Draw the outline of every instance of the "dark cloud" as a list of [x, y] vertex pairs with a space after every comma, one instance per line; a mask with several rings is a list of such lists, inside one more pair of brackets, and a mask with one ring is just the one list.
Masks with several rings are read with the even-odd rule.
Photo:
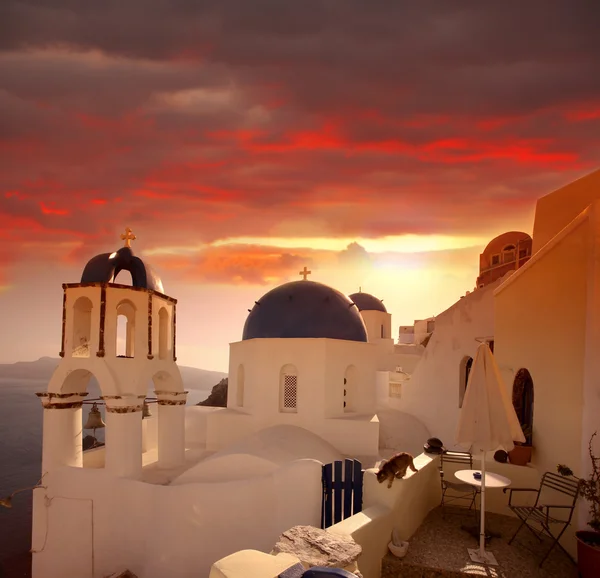
[[[498, 230], [530, 211], [536, 198], [594, 168], [600, 153], [600, 36], [597, 32], [600, 6], [596, 1], [545, 1], [490, 3], [315, 1], [145, 1], [95, 3], [5, 0], [0, 6], [0, 222], [11, 239], [74, 243], [63, 258], [74, 259], [106, 250], [106, 235], [115, 236], [127, 223], [155, 246], [195, 244], [242, 236], [331, 236], [361, 238], [408, 233], [478, 234]], [[236, 267], [219, 270], [209, 258], [200, 264], [224, 279], [238, 273]], [[297, 267], [293, 256], [281, 256], [278, 268]], [[267, 261], [246, 258], [267, 271]]]

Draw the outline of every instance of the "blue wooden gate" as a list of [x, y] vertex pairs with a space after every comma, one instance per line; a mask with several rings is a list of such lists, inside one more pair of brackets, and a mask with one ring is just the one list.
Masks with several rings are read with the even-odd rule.
[[322, 505], [321, 528], [326, 528], [361, 511], [362, 507], [363, 483], [363, 472], [361, 462], [351, 459], [345, 459], [344, 462], [338, 461], [324, 465], [322, 469], [322, 476], [323, 492]]

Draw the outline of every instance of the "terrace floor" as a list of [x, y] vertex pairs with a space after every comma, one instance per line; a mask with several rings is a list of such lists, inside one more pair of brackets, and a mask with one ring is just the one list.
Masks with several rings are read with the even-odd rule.
[[578, 572], [573, 562], [557, 547], [551, 552], [541, 568], [538, 567], [539, 561], [551, 544], [547, 538], [540, 544], [529, 530], [523, 528], [510, 546], [507, 542], [520, 524], [517, 518], [490, 513], [486, 514], [486, 527], [501, 534], [501, 538], [493, 538], [485, 548], [494, 554], [499, 566], [486, 566], [472, 562], [466, 548], [478, 548], [478, 540], [461, 528], [463, 524], [474, 524], [474, 513], [464, 509], [446, 507], [445, 519], [442, 515], [440, 506], [431, 512], [411, 538], [406, 556], [400, 559], [389, 553], [383, 558], [381, 578], [458, 578], [466, 576], [483, 576], [493, 578], [577, 578]]

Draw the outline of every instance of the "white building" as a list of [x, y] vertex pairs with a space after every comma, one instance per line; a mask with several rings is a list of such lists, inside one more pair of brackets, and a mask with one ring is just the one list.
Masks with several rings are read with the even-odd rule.
[[[190, 568], [208, 568], [216, 559], [241, 547], [266, 548], [292, 523], [320, 524], [321, 465], [349, 455], [372, 465], [380, 458], [380, 444], [390, 453], [396, 415], [376, 411], [405, 376], [399, 365], [416, 366], [414, 351], [405, 352], [392, 342], [391, 316], [379, 300], [363, 292], [349, 298], [329, 286], [306, 280], [288, 283], [271, 290], [256, 302], [243, 329], [241, 341], [230, 345], [228, 408], [185, 407], [186, 395], [176, 363], [176, 301], [164, 293], [162, 283], [147, 264], [132, 254], [128, 230], [125, 248], [93, 258], [85, 267], [80, 283], [64, 284], [62, 359], [46, 390], [39, 394], [44, 407], [43, 486], [34, 492], [33, 541], [33, 571], [36, 578], [59, 576], [103, 576], [126, 567], [143, 577], [186, 576]], [[82, 407], [91, 375], [97, 379], [106, 409], [106, 446], [82, 452]], [[150, 418], [142, 419], [142, 406], [147, 397], [157, 399], [158, 411]], [[115, 283], [121, 269], [131, 272], [132, 286]], [[120, 316], [126, 324], [123, 352], [117, 337]], [[271, 517], [257, 529], [255, 520], [266, 510]], [[154, 391], [148, 395], [148, 381], [154, 381]]]
[[[320, 525], [321, 465], [346, 456], [361, 458], [367, 466], [393, 451], [419, 452], [428, 436], [436, 436], [451, 448], [472, 358], [480, 341], [490, 342], [522, 423], [533, 425], [533, 467], [512, 466], [511, 479], [532, 483], [531, 478], [563, 462], [583, 477], [589, 472], [587, 445], [591, 433], [600, 427], [600, 257], [600, 174], [599, 170], [539, 200], [536, 211], [531, 256], [522, 232], [493, 240], [482, 255], [479, 287], [444, 312], [402, 330], [398, 344], [393, 342], [391, 317], [380, 300], [361, 291], [349, 297], [320, 283], [304, 280], [278, 286], [257, 300], [249, 314], [239, 342], [231, 343], [227, 408], [185, 407], [186, 395], [176, 363], [176, 300], [166, 295], [160, 280], [129, 248], [130, 230], [124, 237], [127, 247], [95, 257], [86, 265], [80, 283], [64, 285], [62, 359], [45, 392], [39, 394], [44, 407], [42, 486], [33, 493], [33, 578], [73, 576], [95, 578], [128, 568], [141, 578], [206, 575], [213, 561], [238, 550], [251, 548], [268, 552], [279, 534], [295, 524]], [[378, 561], [396, 506], [384, 494], [368, 518], [363, 515], [357, 539], [363, 540], [370, 576], [377, 576]], [[82, 406], [91, 374], [98, 380], [106, 410], [106, 446], [81, 452]], [[415, 495], [404, 496], [402, 504], [418, 503], [421, 514], [435, 503], [435, 493], [420, 493], [421, 482], [413, 482]], [[158, 410], [151, 418], [141, 419], [148, 381], [153, 380]], [[117, 331], [119, 315], [126, 319], [125, 351], [118, 351]], [[114, 283], [120, 270], [131, 271], [133, 286]], [[434, 489], [437, 477], [420, 455], [428, 483]], [[498, 250], [507, 269], [500, 278], [493, 258]], [[403, 514], [407, 533], [421, 518]], [[371, 480], [364, 490], [376, 496], [380, 486]], [[586, 506], [580, 508], [580, 526], [585, 526]]]

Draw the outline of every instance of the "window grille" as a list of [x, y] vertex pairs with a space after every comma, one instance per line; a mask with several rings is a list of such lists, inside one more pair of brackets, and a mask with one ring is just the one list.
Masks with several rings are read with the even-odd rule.
[[392, 397], [400, 398], [401, 396], [402, 385], [403, 384], [390, 382], [389, 385], [389, 396]]
[[297, 409], [297, 375], [284, 374], [282, 397], [282, 411], [293, 411]]

